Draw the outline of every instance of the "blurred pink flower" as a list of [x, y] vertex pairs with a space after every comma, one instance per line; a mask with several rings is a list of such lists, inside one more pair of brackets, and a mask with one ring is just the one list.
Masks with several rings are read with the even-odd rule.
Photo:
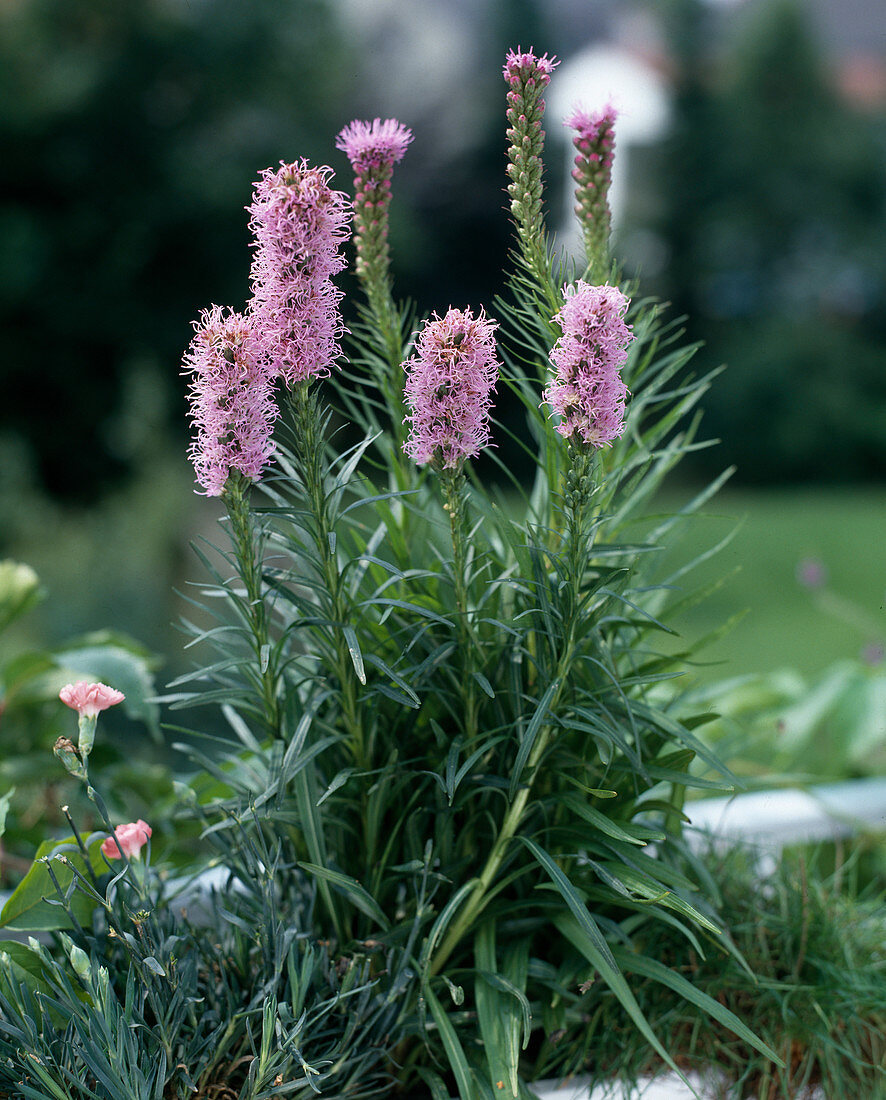
[[122, 702], [125, 697], [123, 693], [101, 683], [90, 683], [86, 681], [80, 681], [74, 684], [67, 684], [59, 691], [59, 697], [63, 703], [76, 710], [81, 717], [95, 717], [98, 713]]
[[142, 848], [152, 834], [152, 828], [140, 818], [137, 822], [124, 824], [115, 828], [114, 837], [107, 838], [101, 845], [101, 851], [109, 859], [121, 859], [121, 850], [128, 859], [138, 858]]
[[403, 364], [406, 374], [404, 400], [411, 413], [405, 419], [411, 426], [409, 438], [402, 449], [418, 464], [435, 461], [445, 468], [457, 468], [465, 458], [476, 456], [489, 441], [490, 393], [495, 387], [499, 367], [494, 333], [498, 323], [487, 318], [483, 310], [476, 319], [470, 310], [450, 309], [442, 319], [437, 316], [427, 322], [415, 341], [415, 354]]
[[581, 223], [589, 260], [601, 281], [605, 276], [611, 221], [611, 213], [608, 200], [614, 152], [614, 130], [616, 111], [610, 103], [597, 112], [592, 113], [576, 107], [565, 121], [565, 125], [575, 131], [573, 138], [576, 154], [572, 175], [576, 183], [576, 211]]
[[826, 566], [819, 558], [809, 557], [798, 561], [796, 568], [796, 580], [802, 586], [809, 589], [819, 589], [826, 585], [828, 578]]

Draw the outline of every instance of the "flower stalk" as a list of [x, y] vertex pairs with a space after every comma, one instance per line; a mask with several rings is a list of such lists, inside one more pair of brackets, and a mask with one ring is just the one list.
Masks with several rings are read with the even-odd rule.
[[616, 111], [610, 103], [594, 114], [577, 107], [564, 122], [574, 131], [573, 141], [576, 151], [572, 176], [576, 183], [575, 196], [575, 211], [582, 229], [587, 261], [586, 279], [593, 284], [604, 283], [610, 274], [611, 262], [609, 245], [611, 230], [611, 213], [609, 198], [615, 144], [614, 131]]
[[231, 523], [231, 534], [239, 575], [243, 582], [246, 592], [244, 611], [250, 633], [256, 680], [261, 712], [270, 734], [275, 738], [282, 736], [277, 672], [274, 663], [263, 581], [263, 537], [261, 532], [256, 530], [249, 502], [249, 481], [237, 471], [233, 471], [227, 479], [222, 497]]

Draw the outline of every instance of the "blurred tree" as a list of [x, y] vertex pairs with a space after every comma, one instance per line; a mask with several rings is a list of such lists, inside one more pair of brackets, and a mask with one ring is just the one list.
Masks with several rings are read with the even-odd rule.
[[886, 477], [886, 314], [886, 166], [883, 122], [852, 110], [837, 97], [801, 7], [787, 0], [750, 5], [734, 39], [712, 50], [711, 9], [697, 0], [677, 0], [667, 6], [677, 81], [676, 128], [656, 154], [648, 184], [658, 195], [657, 231], [666, 244], [667, 259], [656, 290], [688, 314], [690, 335], [707, 342], [706, 360], [727, 362], [728, 369], [706, 400], [706, 431], [723, 439], [714, 462], [737, 462], [739, 478], [749, 482]]
[[244, 208], [260, 167], [303, 155], [328, 163], [352, 66], [331, 6], [323, 0], [83, 0], [12, 0], [0, 8], [0, 321], [4, 344], [0, 430], [21, 432], [31, 444], [45, 488], [70, 500], [92, 501], [129, 470], [128, 442], [114, 424], [128, 376], [139, 369], [153, 370], [179, 418], [183, 408], [177, 363], [190, 336], [188, 320], [209, 301], [243, 305], [249, 259]]

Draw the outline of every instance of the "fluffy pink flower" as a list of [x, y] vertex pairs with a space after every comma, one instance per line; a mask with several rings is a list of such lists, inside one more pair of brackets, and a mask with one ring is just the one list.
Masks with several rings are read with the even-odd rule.
[[490, 392], [494, 390], [500, 364], [496, 357], [495, 331], [497, 323], [487, 318], [483, 311], [475, 318], [470, 310], [450, 309], [442, 319], [436, 315], [426, 323], [415, 343], [415, 354], [403, 364], [406, 374], [404, 400], [411, 413], [405, 419], [412, 427], [403, 449], [418, 465], [433, 461], [445, 468], [455, 468], [466, 458], [476, 456], [489, 441]]
[[345, 152], [355, 171], [361, 173], [384, 166], [390, 167], [401, 161], [413, 136], [411, 131], [395, 119], [381, 120], [377, 118], [371, 122], [355, 120], [342, 129], [336, 138], [336, 148]]
[[255, 249], [251, 271], [253, 295], [250, 310], [271, 376], [281, 376], [287, 384], [329, 374], [330, 366], [342, 352], [338, 342], [344, 331], [339, 305], [343, 295], [331, 281], [345, 266], [341, 245], [349, 238], [350, 203], [346, 195], [329, 187], [332, 169], [311, 167], [306, 160], [264, 171], [255, 185], [253, 201], [249, 209]]
[[152, 834], [152, 828], [140, 818], [137, 822], [124, 824], [115, 828], [113, 837], [108, 838], [101, 844], [101, 851], [109, 859], [121, 859], [121, 851], [129, 859], [138, 858], [143, 847]]
[[98, 713], [122, 702], [125, 697], [123, 693], [104, 684], [80, 681], [73, 684], [67, 684], [59, 691], [59, 697], [63, 703], [77, 711], [81, 717], [95, 717]]
[[624, 432], [624, 405], [628, 391], [619, 374], [627, 359], [627, 348], [634, 337], [624, 318], [629, 304], [627, 297], [616, 287], [608, 285], [591, 285], [579, 280], [576, 285], [567, 287], [564, 292], [564, 305], [554, 318], [561, 326], [562, 334], [549, 355], [556, 372], [553, 382], [544, 391], [544, 399], [561, 418], [555, 429], [569, 440], [577, 437], [585, 443], [598, 448], [609, 444]]
[[194, 323], [195, 334], [185, 356], [183, 373], [193, 376], [189, 388], [190, 414], [196, 433], [189, 452], [199, 483], [210, 497], [221, 495], [229, 474], [236, 469], [253, 481], [259, 481], [263, 468], [275, 449], [270, 436], [277, 413], [272, 393], [272, 384], [259, 341], [250, 320], [230, 310], [226, 316], [220, 306], [202, 311], [200, 320]]

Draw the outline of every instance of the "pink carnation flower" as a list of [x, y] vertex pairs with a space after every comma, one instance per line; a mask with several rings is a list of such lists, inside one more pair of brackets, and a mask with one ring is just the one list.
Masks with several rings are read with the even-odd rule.
[[330, 167], [314, 168], [305, 160], [265, 171], [255, 185], [254, 198], [249, 210], [255, 250], [251, 272], [253, 294], [250, 309], [271, 377], [281, 376], [288, 385], [314, 377], [326, 376], [341, 351], [338, 341], [345, 332], [339, 307], [343, 294], [332, 284], [332, 277], [342, 271], [345, 265], [341, 245], [348, 239], [351, 208], [347, 195], [329, 188]]
[[418, 464], [435, 461], [445, 468], [455, 468], [466, 458], [476, 456], [489, 441], [490, 392], [494, 390], [500, 364], [496, 357], [495, 331], [497, 323], [487, 318], [482, 310], [476, 319], [469, 310], [450, 309], [442, 319], [436, 316], [425, 324], [415, 343], [415, 354], [403, 364], [407, 375], [404, 391], [404, 400], [411, 413], [404, 419], [411, 424], [410, 435], [402, 449]]
[[59, 691], [59, 697], [63, 703], [76, 710], [81, 717], [94, 718], [98, 713], [122, 702], [125, 697], [123, 693], [102, 683], [90, 683], [86, 681], [80, 681], [74, 684], [67, 684]]
[[220, 306], [201, 312], [200, 320], [194, 323], [195, 334], [185, 356], [183, 373], [192, 375], [189, 391], [190, 414], [196, 433], [189, 452], [199, 483], [210, 497], [222, 495], [228, 475], [236, 469], [253, 481], [259, 481], [264, 467], [274, 450], [271, 435], [277, 412], [272, 393], [272, 383], [261, 353], [261, 345], [249, 320], [230, 310], [226, 316]]
[[129, 859], [139, 858], [142, 848], [152, 834], [152, 828], [140, 818], [138, 822], [123, 824], [115, 828], [113, 837], [109, 837], [101, 844], [101, 851], [109, 859], [121, 859], [121, 851]]
[[627, 348], [634, 337], [624, 318], [630, 301], [617, 287], [606, 285], [590, 285], [580, 279], [576, 285], [567, 287], [564, 292], [564, 305], [554, 318], [561, 326], [562, 334], [549, 355], [556, 372], [553, 382], [544, 391], [544, 399], [561, 418], [555, 429], [569, 440], [577, 437], [585, 443], [597, 448], [608, 445], [623, 433], [625, 401], [628, 391], [619, 374], [627, 359]]

